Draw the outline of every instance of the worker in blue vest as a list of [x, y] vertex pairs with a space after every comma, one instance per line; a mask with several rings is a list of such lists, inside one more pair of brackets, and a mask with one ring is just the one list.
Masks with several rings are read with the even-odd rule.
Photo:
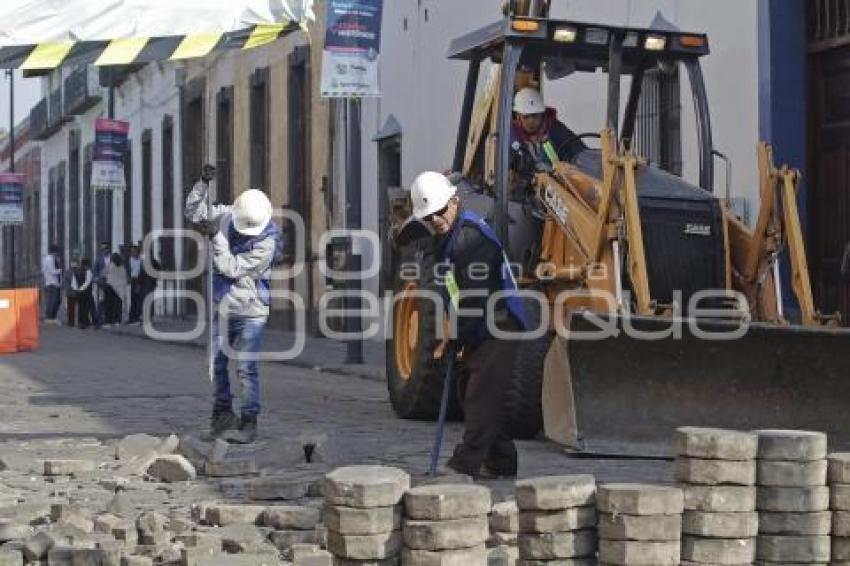
[[[517, 452], [513, 442], [504, 429], [505, 396], [510, 386], [512, 365], [517, 342], [494, 339], [492, 329], [516, 333], [529, 328], [523, 303], [518, 296], [511, 294], [517, 287], [501, 242], [484, 220], [472, 211], [463, 209], [456, 187], [442, 173], [424, 172], [416, 178], [411, 188], [413, 215], [430, 225], [435, 237], [439, 257], [438, 272], [448, 307], [458, 314], [454, 340], [468, 370], [464, 386], [462, 402], [465, 416], [465, 429], [462, 441], [447, 464], [451, 470], [477, 478], [512, 477], [517, 474]], [[495, 313], [488, 318], [487, 299], [498, 291], [508, 291], [490, 312]]]
[[[214, 325], [214, 402], [210, 429], [205, 439], [210, 440], [221, 437], [229, 442], [250, 443], [256, 439], [260, 400], [258, 357], [270, 308], [271, 296], [270, 280], [271, 270], [282, 254], [282, 240], [280, 230], [272, 220], [272, 204], [262, 191], [255, 189], [245, 190], [231, 205], [213, 204], [207, 207], [211, 166], [205, 166], [203, 177], [188, 194], [185, 205], [185, 215], [192, 223], [207, 225], [213, 250], [213, 301], [216, 315]], [[241, 407], [239, 420], [233, 411], [228, 366], [230, 359], [225, 349], [225, 340], [238, 354], [237, 374], [241, 381]], [[219, 333], [222, 326], [226, 327], [226, 334]]]

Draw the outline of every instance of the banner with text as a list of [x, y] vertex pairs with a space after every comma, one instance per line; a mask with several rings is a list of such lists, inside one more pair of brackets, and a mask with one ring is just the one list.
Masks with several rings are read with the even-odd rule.
[[4, 173], [0, 175], [0, 224], [23, 224], [23, 174]]
[[380, 96], [379, 71], [382, 6], [383, 0], [327, 0], [325, 42], [323, 53], [321, 87], [321, 96], [343, 98]]
[[124, 159], [128, 142], [129, 123], [125, 121], [102, 119], [97, 119], [95, 125], [95, 145], [92, 169], [91, 187], [95, 190], [125, 191], [126, 187], [124, 167]]

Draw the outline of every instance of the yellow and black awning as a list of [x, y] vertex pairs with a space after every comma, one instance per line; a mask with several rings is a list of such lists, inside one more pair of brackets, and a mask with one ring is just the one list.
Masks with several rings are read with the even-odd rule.
[[204, 33], [146, 38], [142, 37], [122, 38], [99, 41], [57, 41], [28, 45], [15, 45], [0, 47], [0, 68], [34, 71], [53, 69], [62, 65], [95, 65], [99, 66], [116, 65], [132, 65], [164, 60], [180, 60], [205, 56], [215, 51], [230, 49], [249, 49], [270, 43], [291, 32], [302, 29], [302, 25], [296, 22], [259, 24], [237, 31]]

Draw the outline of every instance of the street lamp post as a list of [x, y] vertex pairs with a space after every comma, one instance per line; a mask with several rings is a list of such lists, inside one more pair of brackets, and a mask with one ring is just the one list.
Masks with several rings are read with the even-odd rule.
[[[15, 173], [15, 133], [14, 110], [14, 71], [10, 68], [7, 72], [9, 78], [10, 92], [10, 109], [9, 148], [9, 171]], [[16, 225], [12, 224], [9, 229], [9, 236], [11, 253], [10, 272], [10, 287], [13, 289], [17, 287], [16, 266], [16, 244], [15, 240], [16, 234]]]
[[[346, 228], [350, 231], [359, 231], [362, 226], [361, 157], [361, 112], [360, 101], [348, 98], [345, 112], [346, 130], [346, 184]], [[358, 334], [358, 338], [350, 339], [347, 343], [345, 364], [364, 364], [361, 314], [354, 315], [349, 312], [346, 327], [347, 333]], [[348, 263], [347, 268], [350, 273], [358, 273], [358, 278], [350, 280], [347, 286], [348, 291], [356, 293], [362, 290], [362, 282], [359, 278], [362, 266], [362, 256], [354, 251], [354, 237], [350, 232], [349, 236]], [[346, 300], [347, 310], [362, 309], [362, 299], [349, 296]]]

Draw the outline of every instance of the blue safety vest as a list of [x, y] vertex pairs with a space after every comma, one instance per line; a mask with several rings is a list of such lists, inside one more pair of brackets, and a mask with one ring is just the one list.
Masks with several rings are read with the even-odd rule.
[[[519, 288], [510, 267], [504, 247], [495, 233], [482, 217], [472, 211], [462, 210], [457, 222], [439, 250], [439, 258], [442, 263], [454, 263], [452, 255], [456, 236], [463, 225], [472, 225], [487, 239], [497, 246], [502, 255], [503, 259], [500, 271], [501, 289], [509, 292], [504, 299], [509, 315], [515, 320], [522, 330], [528, 330], [530, 326], [528, 315], [521, 297], [510, 291], [515, 291]], [[452, 270], [445, 274], [444, 297], [448, 305], [457, 310], [460, 291]], [[458, 337], [462, 340], [471, 338], [473, 343], [480, 343], [487, 335], [487, 326], [483, 316], [473, 337]]]
[[[282, 255], [282, 235], [280, 230], [274, 222], [270, 221], [261, 233], [256, 236], [246, 236], [239, 233], [231, 222], [228, 231], [228, 241], [231, 254], [235, 256], [248, 252], [258, 243], [270, 237], [275, 239], [275, 250], [271, 265], [276, 262], [278, 257]], [[215, 272], [213, 280], [213, 296], [214, 302], [219, 303], [229, 292], [236, 280]], [[265, 305], [270, 305], [271, 299], [271, 284], [270, 280], [271, 264], [261, 278], [256, 280], [256, 285], [259, 297]]]

